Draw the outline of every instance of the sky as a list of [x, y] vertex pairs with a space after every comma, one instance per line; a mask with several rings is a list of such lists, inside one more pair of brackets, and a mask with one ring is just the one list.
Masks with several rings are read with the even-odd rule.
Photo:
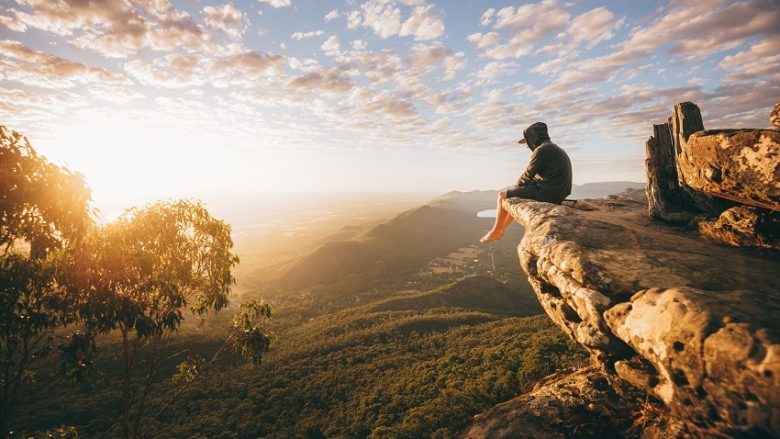
[[53, 161], [85, 174], [97, 205], [157, 198], [247, 192], [428, 192], [501, 188], [512, 184], [526, 166], [531, 152], [517, 144], [523, 128], [538, 120], [548, 123], [552, 139], [572, 156], [575, 183], [622, 180], [643, 181], [645, 144], [654, 123], [664, 122], [676, 102], [693, 101], [701, 107], [706, 128], [767, 127], [769, 110], [780, 96], [780, 1], [585, 1], [273, 0], [0, 0], [0, 123], [27, 135], [35, 148]]

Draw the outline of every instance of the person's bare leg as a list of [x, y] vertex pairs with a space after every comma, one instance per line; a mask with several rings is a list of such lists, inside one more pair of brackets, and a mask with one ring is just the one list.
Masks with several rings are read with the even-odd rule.
[[504, 222], [501, 226], [502, 234], [510, 224], [512, 224], [515, 220], [515, 219], [509, 212], [504, 209], [506, 213]]
[[506, 197], [506, 191], [499, 192], [497, 203], [496, 219], [492, 229], [480, 239], [480, 242], [485, 243], [501, 239], [507, 226], [511, 223], [513, 219], [503, 206], [503, 201]]

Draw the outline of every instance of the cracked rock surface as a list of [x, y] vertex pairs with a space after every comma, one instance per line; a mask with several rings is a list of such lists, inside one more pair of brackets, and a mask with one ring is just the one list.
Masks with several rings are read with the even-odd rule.
[[693, 133], [682, 145], [682, 150], [677, 159], [678, 169], [687, 185], [696, 190], [740, 203], [772, 210], [780, 210], [780, 130], [772, 129], [759, 130], [743, 129], [730, 129], [726, 130], [706, 130]]

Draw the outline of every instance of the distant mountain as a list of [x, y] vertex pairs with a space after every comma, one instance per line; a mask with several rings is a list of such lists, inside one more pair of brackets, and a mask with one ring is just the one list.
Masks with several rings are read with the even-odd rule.
[[[477, 212], [495, 208], [496, 191], [477, 191], [465, 192], [453, 191], [431, 200], [428, 204], [406, 211], [379, 225], [346, 224], [344, 231], [322, 238], [321, 245], [297, 257], [251, 273], [247, 284], [252, 285], [266, 297], [276, 297], [284, 303], [294, 305], [304, 318], [383, 298], [405, 289], [426, 291], [456, 280], [465, 275], [479, 274], [500, 280], [521, 291], [530, 292], [532, 288], [523, 277], [518, 275], [516, 246], [522, 236], [522, 226], [512, 225], [503, 240], [487, 245], [479, 244], [479, 239], [492, 225], [493, 219], [476, 217]], [[482, 255], [479, 265], [469, 272], [425, 278], [418, 276], [435, 259], [445, 258], [452, 253], [469, 246]], [[645, 184], [633, 182], [601, 182], [575, 186], [572, 198], [597, 198], [631, 189], [636, 194]], [[485, 268], [485, 258], [490, 258], [491, 267]]]
[[420, 310], [441, 307], [461, 308], [499, 315], [527, 316], [541, 313], [542, 309], [534, 295], [529, 293], [513, 289], [503, 283], [491, 278], [483, 276], [470, 276], [454, 283], [429, 291], [403, 295], [380, 301], [366, 307], [367, 311], [376, 312], [387, 311]]
[[319, 284], [335, 282], [354, 274], [373, 279], [404, 274], [420, 269], [433, 258], [445, 255], [462, 247], [478, 243], [479, 239], [490, 227], [492, 220], [476, 217], [477, 212], [495, 206], [495, 191], [474, 191], [465, 193], [452, 192], [433, 200], [429, 204], [404, 212], [393, 219], [370, 229], [354, 240], [327, 242], [316, 250], [293, 261], [285, 269], [278, 271], [276, 275], [266, 280], [266, 285], [284, 289], [298, 289]]
[[572, 199], [595, 198], [602, 198], [607, 196], [625, 191], [627, 189], [644, 189], [647, 183], [624, 181], [612, 181], [610, 182], [600, 182], [588, 183], [581, 185], [574, 185], [572, 189], [572, 193], [568, 198]]
[[626, 188], [623, 192], [612, 194], [606, 198], [619, 198], [632, 200], [642, 204], [648, 204], [648, 200], [647, 195], [644, 188], [640, 188], [636, 189], [632, 188]]

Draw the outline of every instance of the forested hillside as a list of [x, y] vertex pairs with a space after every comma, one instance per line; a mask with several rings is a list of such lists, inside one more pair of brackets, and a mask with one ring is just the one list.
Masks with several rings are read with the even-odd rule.
[[[375, 312], [370, 306], [347, 310], [314, 320], [279, 335], [279, 342], [261, 366], [251, 367], [233, 361], [195, 387], [160, 420], [154, 437], [167, 438], [192, 437], [225, 438], [358, 437], [449, 437], [475, 414], [519, 393], [536, 380], [560, 368], [584, 361], [585, 353], [573, 345], [546, 316], [510, 317], [459, 308], [426, 308]], [[18, 419], [17, 431], [33, 432], [73, 423], [82, 437], [112, 437], [118, 390], [104, 385], [110, 377], [102, 377], [81, 386], [53, 381], [44, 374], [23, 402], [24, 409]], [[184, 340], [169, 353], [174, 356], [181, 349], [196, 349], [207, 353], [216, 343], [205, 338]], [[156, 399], [150, 403], [151, 412], [162, 403]], [[110, 367], [105, 367], [106, 374], [112, 374]], [[111, 357], [102, 360], [110, 365]]]

